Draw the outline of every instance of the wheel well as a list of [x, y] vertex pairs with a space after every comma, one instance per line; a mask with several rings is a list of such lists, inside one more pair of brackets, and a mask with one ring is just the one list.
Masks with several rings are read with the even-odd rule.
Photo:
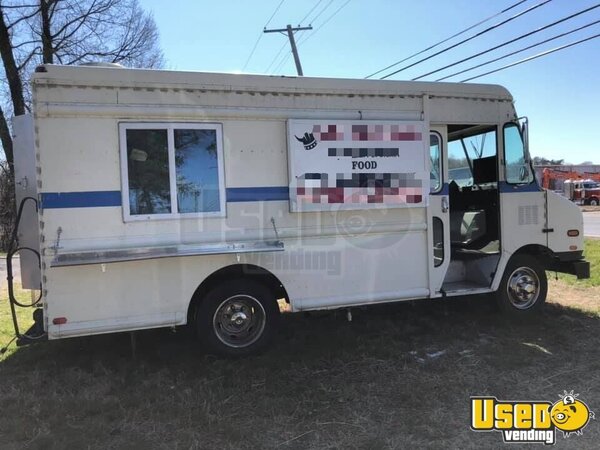
[[545, 268], [549, 266], [553, 260], [555, 254], [547, 247], [542, 245], [536, 244], [530, 244], [525, 246], [524, 246], [517, 250], [513, 255], [528, 255], [532, 256], [537, 259], [540, 264]]
[[277, 299], [284, 298], [289, 304], [289, 298], [286, 290], [278, 278], [266, 269], [255, 265], [247, 264], [237, 264], [225, 267], [216, 271], [209, 276], [198, 286], [193, 295], [189, 305], [187, 314], [188, 324], [192, 322], [196, 308], [202, 301], [205, 296], [215, 285], [229, 280], [242, 278], [255, 280], [266, 286], [275, 294]]

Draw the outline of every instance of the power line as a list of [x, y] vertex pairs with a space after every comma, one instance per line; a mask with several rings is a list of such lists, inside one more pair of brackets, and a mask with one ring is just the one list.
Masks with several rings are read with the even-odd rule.
[[529, 0], [521, 0], [499, 12], [492, 15], [472, 25], [465, 29], [434, 44], [403, 59], [392, 64], [369, 75], [364, 78], [367, 79], [398, 65], [414, 57], [424, 53], [454, 38], [459, 36], [484, 23], [503, 14], [525, 2]]
[[[304, 39], [300, 38], [297, 45], [299, 46], [306, 42], [309, 39], [338, 14], [351, 0], [348, 0], [343, 4], [331, 15], [316, 29]], [[291, 56], [291, 54], [287, 54], [277, 65], [273, 70], [274, 74], [278, 72], [287, 62]], [[332, 0], [329, 4], [330, 4], [334, 1]]]
[[274, 29], [264, 29], [263, 33], [286, 33], [288, 37], [292, 53], [294, 57], [296, 67], [298, 76], [303, 76], [303, 71], [295, 39], [295, 32], [300, 31], [311, 30], [313, 29], [311, 25], [304, 27], [299, 26], [293, 28], [291, 24], [287, 24], [286, 28]]
[[566, 21], [597, 8], [600, 7], [600, 3], [583, 10], [549, 24], [510, 40], [495, 46], [491, 48], [480, 52], [458, 61], [429, 72], [412, 79], [414, 81], [421, 79], [425, 77], [465, 62], [503, 47], [540, 32], [555, 26]]
[[270, 69], [281, 54], [287, 45], [287, 42], [284, 42], [275, 56], [267, 68], [267, 69], [263, 72], [268, 73]]
[[[267, 74], [271, 68], [279, 58], [286, 46], [285, 42], [280, 48], [271, 62], [265, 71]], [[316, 4], [312, 7], [302, 19], [299, 23], [299, 26], [305, 21], [307, 17], [309, 17], [312, 12], [321, 4], [323, 0], [318, 0]], [[277, 72], [277, 71], [284, 61], [285, 60], [286, 62], [290, 55], [291, 54], [286, 54], [280, 61], [280, 63], [275, 66], [273, 73]], [[262, 32], [261, 37], [263, 33]], [[266, 25], [265, 28], [266, 30]]]
[[405, 66], [381, 78], [382, 80], [387, 78], [432, 58], [448, 51], [491, 31], [504, 25], [550, 2], [552, 0], [545, 0], [504, 20], [459, 42], [443, 49], [425, 58], [419, 60], [407, 66]]
[[262, 31], [261, 31], [259, 36], [256, 41], [242, 69], [242, 72], [245, 71], [245, 70], [249, 63], [261, 39], [263, 34]]
[[582, 43], [600, 37], [600, 33], [593, 36], [586, 38], [549, 50], [540, 53], [529, 57], [487, 72], [459, 81], [461, 82], [466, 82], [494, 73], [519, 65], [550, 54], [559, 51]]
[[308, 12], [302, 19], [299, 23], [300, 24], [302, 24], [315, 9], [321, 4], [323, 0], [318, 0], [317, 2]]
[[330, 5], [334, 2], [334, 0], [330, 0], [325, 6], [326, 7], [322, 8], [318, 14], [312, 18], [309, 23], [314, 23], [324, 12], [324, 11], [328, 9]]
[[[242, 71], [244, 71], [249, 63], [264, 33], [261, 31], [244, 65], [242, 69]], [[282, 5], [285, 1], [286, 0], [281, 0], [280, 2], [275, 9], [266, 23], [263, 28], [266, 28], [269, 24]]]
[[499, 57], [493, 59], [454, 73], [435, 80], [437, 82], [442, 81], [455, 76], [465, 73], [490, 64], [530, 49], [565, 36], [572, 34], [594, 25], [600, 23], [600, 20], [596, 20], [596, 21], [574, 29], [549, 38], [544, 40], [520, 49], [503, 55]]
[[299, 45], [304, 43], [307, 41], [322, 28], [340, 12], [343, 8], [349, 4], [351, 0], [348, 0], [344, 3], [331, 15], [318, 27], [304, 39], [299, 42]]
[[286, 0], [281, 0], [268, 20], [264, 27], [265, 28], [268, 26], [285, 1]]
[[290, 58], [291, 56], [291, 52], [286, 54], [285, 55], [273, 70], [272, 74], [274, 75], [278, 73], [285, 65]]

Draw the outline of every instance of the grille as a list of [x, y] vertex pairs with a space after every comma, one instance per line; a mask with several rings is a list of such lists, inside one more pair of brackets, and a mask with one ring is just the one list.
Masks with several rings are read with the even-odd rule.
[[518, 215], [519, 225], [537, 225], [539, 222], [539, 210], [538, 205], [528, 205], [526, 206], [520, 206], [519, 208]]

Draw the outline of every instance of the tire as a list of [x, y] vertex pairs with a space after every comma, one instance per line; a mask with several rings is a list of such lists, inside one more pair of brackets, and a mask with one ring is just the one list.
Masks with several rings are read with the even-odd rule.
[[546, 273], [544, 269], [534, 257], [527, 255], [515, 255], [511, 259], [506, 267], [498, 290], [496, 293], [496, 301], [501, 311], [509, 315], [516, 317], [527, 317], [535, 314], [543, 305], [546, 299], [548, 287]]
[[252, 280], [238, 279], [217, 285], [208, 292], [196, 310], [195, 323], [198, 336], [206, 350], [210, 353], [223, 356], [236, 357], [248, 356], [262, 351], [268, 344], [275, 333], [279, 322], [279, 308], [274, 294], [264, 285]]
[[591, 198], [589, 201], [589, 205], [592, 206], [598, 206], [600, 204], [598, 199], [596, 198]]

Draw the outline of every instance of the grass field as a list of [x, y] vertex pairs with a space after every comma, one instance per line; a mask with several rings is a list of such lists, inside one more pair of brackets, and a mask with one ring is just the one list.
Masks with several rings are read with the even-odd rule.
[[591, 275], [589, 279], [581, 280], [577, 280], [575, 276], [564, 274], [559, 274], [558, 278], [571, 285], [586, 286], [600, 286], [600, 239], [589, 238], [585, 240], [585, 248], [584, 252], [586, 259], [591, 262], [590, 275]]
[[[6, 280], [1, 280], [2, 289], [0, 289], [0, 347], [4, 347], [12, 338], [14, 335], [14, 329], [10, 309], [8, 302], [8, 297], [7, 290], [5, 286]], [[31, 315], [31, 309], [17, 308], [17, 313], [20, 327], [23, 328], [22, 331], [26, 331], [32, 324]], [[23, 304], [30, 304], [31, 302], [30, 291], [23, 291], [19, 289], [16, 292], [16, 297], [19, 302]], [[17, 350], [16, 346], [10, 345], [4, 357], [7, 357]]]
[[[161, 330], [139, 333], [136, 360], [131, 357], [128, 334], [72, 339], [12, 350], [0, 363], [0, 447], [10, 449], [113, 448], [117, 449], [260, 448], [456, 448], [473, 449], [501, 447], [501, 434], [470, 432], [469, 395], [494, 395], [501, 399], [556, 400], [563, 390], [575, 390], [592, 409], [600, 413], [600, 287], [573, 287], [567, 279], [550, 282], [549, 301], [541, 315], [529, 321], [515, 321], [499, 315], [486, 297], [406, 303], [354, 310], [354, 321], [347, 322], [343, 313], [306, 316], [301, 314], [284, 316], [281, 335], [270, 351], [257, 357], [237, 361], [216, 359], [198, 352], [195, 343], [183, 334]], [[587, 426], [582, 436], [557, 437], [558, 448], [598, 448], [600, 428], [598, 419]], [[10, 325], [4, 296], [0, 308], [0, 339], [6, 340]]]

